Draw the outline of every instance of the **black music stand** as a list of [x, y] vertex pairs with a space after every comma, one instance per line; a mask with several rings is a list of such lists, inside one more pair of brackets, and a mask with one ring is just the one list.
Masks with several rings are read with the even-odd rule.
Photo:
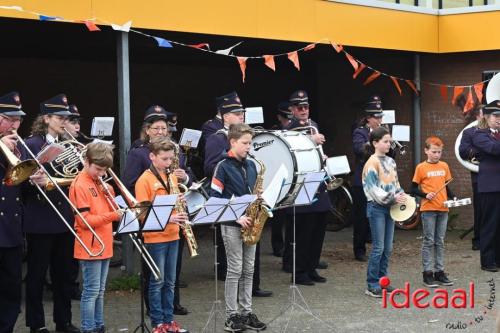
[[[210, 197], [205, 204], [194, 218], [192, 222], [195, 225], [210, 225], [230, 223], [235, 221], [244, 214], [247, 208], [257, 197], [256, 195], [249, 195], [251, 194], [239, 197], [235, 197], [231, 199], [226, 199]], [[213, 318], [214, 323], [213, 328], [213, 332], [217, 332], [217, 322], [218, 316], [225, 318], [224, 312], [220, 307], [221, 302], [218, 297], [218, 272], [217, 268], [218, 264], [217, 249], [217, 235], [216, 228], [214, 228], [214, 265], [215, 271], [214, 284], [215, 288], [214, 289], [215, 297], [206, 323], [201, 333], [206, 332]]]
[[[128, 208], [123, 215], [116, 233], [123, 234], [129, 234], [141, 255], [147, 256], [152, 260], [143, 242], [142, 231], [153, 232], [158, 232], [162, 231], [166, 228], [177, 199], [177, 195], [160, 195], [155, 197], [153, 203], [146, 206], [139, 205], [133, 208], [142, 209], [141, 213], [137, 215]], [[141, 333], [147, 332], [151, 332], [148, 327], [145, 321], [144, 308], [144, 281], [143, 273], [145, 259], [141, 257], [141, 268], [139, 273], [140, 289], [140, 322], [133, 332], [135, 333], [140, 329]], [[120, 201], [118, 204], [122, 207], [127, 204]], [[140, 222], [141, 219], [145, 219], [143, 223]], [[148, 267], [152, 270], [152, 267]]]
[[[314, 197], [319, 187], [324, 180], [326, 175], [324, 171], [306, 173], [302, 182], [296, 183], [297, 187], [276, 209], [293, 208], [293, 231], [292, 254], [292, 283], [289, 288], [288, 300], [282, 306], [279, 314], [266, 324], [269, 325], [290, 310], [290, 315], [286, 320], [285, 324], [281, 326], [280, 332], [286, 332], [295, 310], [297, 308], [322, 323], [333, 331], [335, 329], [311, 312], [310, 308], [300, 290], [296, 284], [296, 207], [310, 205], [317, 200]], [[282, 187], [289, 184], [282, 183]]]

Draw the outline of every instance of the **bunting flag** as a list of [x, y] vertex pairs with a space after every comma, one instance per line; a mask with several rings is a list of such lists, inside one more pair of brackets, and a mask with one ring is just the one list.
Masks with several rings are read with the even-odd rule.
[[276, 70], [275, 68], [274, 55], [263, 55], [265, 65], [274, 71]]
[[455, 86], [453, 91], [452, 104], [453, 105], [457, 104], [456, 103], [456, 99], [461, 95], [465, 88], [464, 86]]
[[245, 75], [246, 68], [246, 65], [247, 57], [237, 57], [238, 63], [239, 63], [242, 74], [242, 80], [244, 84], [245, 82], [246, 73]]
[[333, 42], [331, 42], [332, 47], [334, 48], [337, 53], [339, 53], [343, 51], [343, 46], [339, 44], [337, 44]]
[[157, 42], [159, 47], [167, 48], [171, 48], [173, 47], [171, 43], [165, 39], [158, 37], [154, 37], [153, 35], [153, 37]]
[[361, 63], [360, 65], [355, 71], [353, 75], [353, 79], [356, 79], [359, 74], [367, 67], [365, 64]]
[[402, 91], [398, 81], [399, 80], [394, 77], [395, 76], [390, 76], [390, 77], [394, 84], [400, 95], [402, 95]]
[[292, 51], [294, 52], [289, 52], [287, 55], [288, 59], [292, 62], [297, 69], [298, 70], [300, 71], [300, 65], [299, 61], [298, 52], [296, 51]]
[[304, 52], [305, 50], [306, 52], [311, 50], [315, 48], [316, 44], [314, 43], [308, 45], [304, 48]]
[[449, 102], [448, 101], [448, 86], [444, 85], [441, 85], [440, 88], [440, 93], [445, 103]]
[[234, 45], [226, 49], [219, 50], [215, 51], [215, 53], [225, 55], [229, 55], [232, 50], [236, 47], [242, 43], [243, 42], [239, 42]]
[[198, 49], [202, 49], [206, 47], [209, 51], [210, 49], [209, 44], [207, 43], [202, 43], [198, 44], [192, 44], [187, 46]]
[[463, 109], [463, 113], [467, 113], [474, 108], [474, 101], [472, 93], [472, 89], [473, 88], [469, 87], [469, 91], [466, 102]]
[[355, 71], [358, 69], [359, 65], [358, 63], [349, 53], [345, 52], [346, 57], [353, 67]]
[[473, 85], [476, 96], [479, 103], [481, 103], [483, 96], [483, 92], [484, 82], [480, 82], [482, 83], [478, 83], [474, 85]]
[[132, 21], [129, 21], [122, 25], [112, 24], [111, 25], [112, 29], [116, 31], [118, 31], [129, 32], [132, 24]]
[[419, 95], [419, 93], [413, 81], [409, 80], [405, 80], [405, 81], [410, 88], [414, 91], [417, 96]]
[[10, 10], [23, 11], [23, 8], [19, 6], [0, 6], [0, 9], [6, 9]]
[[53, 16], [39, 15], [39, 20], [42, 21], [53, 21], [58, 19], [58, 17]]
[[89, 31], [101, 31], [101, 30], [94, 22], [87, 20], [83, 22], [85, 24]]
[[369, 84], [376, 79], [381, 75], [381, 72], [376, 71], [370, 75], [364, 82], [363, 85], [365, 86]]

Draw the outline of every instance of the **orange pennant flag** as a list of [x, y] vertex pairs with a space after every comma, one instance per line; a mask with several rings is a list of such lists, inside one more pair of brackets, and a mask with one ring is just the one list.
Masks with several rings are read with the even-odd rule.
[[100, 31], [100, 29], [94, 22], [90, 21], [86, 20], [88, 21], [84, 21], [84, 23], [90, 32], [91, 31]]
[[394, 84], [400, 95], [402, 95], [402, 91], [397, 78], [396, 78], [392, 76], [390, 76], [390, 77]]
[[246, 65], [247, 57], [237, 57], [237, 59], [239, 63], [242, 74], [242, 80], [244, 84], [245, 80], [246, 74], [245, 76], [246, 69]]
[[468, 112], [474, 108], [474, 101], [472, 93], [472, 87], [469, 87], [469, 91], [466, 103], [465, 104], [463, 109], [463, 113], [467, 113]]
[[265, 61], [265, 65], [274, 71], [276, 70], [275, 67], [274, 56], [272, 55], [263, 55], [263, 57]]
[[199, 44], [195, 44], [187, 45], [190, 47], [199, 49], [206, 48], [209, 50], [210, 48], [208, 43], [201, 43]]
[[365, 85], [365, 86], [369, 84], [380, 76], [381, 74], [381, 73], [377, 71], [373, 73], [364, 81], [363, 85]]
[[333, 42], [331, 42], [332, 47], [335, 49], [337, 53], [339, 53], [343, 50], [343, 46], [339, 44], [337, 44]]
[[348, 53], [346, 52], [345, 54], [348, 60], [351, 64], [356, 72], [356, 69], [357, 71], [359, 65], [357, 61]]
[[309, 51], [315, 48], [316, 44], [312, 43], [314, 44], [311, 44], [307, 45], [304, 49], [304, 51]]
[[440, 93], [445, 103], [449, 102], [448, 101], [448, 86], [444, 85], [441, 85], [440, 88]]
[[477, 97], [478, 103], [480, 104], [482, 103], [483, 93], [484, 82], [480, 82], [482, 83], [478, 83], [473, 86], [474, 88], [475, 93]]
[[454, 89], [453, 93], [452, 104], [455, 105], [456, 101], [456, 100], [460, 94], [464, 91], [465, 87], [461, 86], [455, 86]]
[[359, 67], [355, 71], [353, 75], [353, 79], [356, 79], [359, 74], [366, 68], [366, 65], [362, 63], [361, 63]]
[[292, 51], [294, 52], [290, 52], [286, 55], [288, 55], [288, 59], [292, 62], [297, 69], [298, 70], [300, 71], [300, 65], [298, 56], [298, 52], [296, 51]]
[[409, 80], [405, 80], [405, 81], [408, 85], [415, 93], [417, 95], [419, 95], [419, 93], [413, 81]]

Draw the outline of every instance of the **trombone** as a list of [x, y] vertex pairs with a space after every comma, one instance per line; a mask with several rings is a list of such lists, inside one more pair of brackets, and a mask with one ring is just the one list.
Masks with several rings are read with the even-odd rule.
[[51, 176], [47, 170], [36, 158], [34, 154], [20, 136], [17, 136], [18, 141], [26, 150], [38, 167], [40, 169], [45, 173], [48, 179], [70, 205], [74, 212], [91, 232], [99, 244], [100, 248], [96, 253], [92, 252], [84, 243], [82, 239], [80, 238], [71, 225], [63, 216], [58, 210], [54, 204], [49, 198], [45, 192], [38, 184], [34, 184], [38, 190], [49, 204], [75, 237], [75, 238], [89, 255], [89, 256], [94, 257], [100, 256], [104, 251], [105, 247], [104, 243], [94, 230], [79, 211], [76, 207], [70, 200], [66, 194], [58, 184], [56, 180]]

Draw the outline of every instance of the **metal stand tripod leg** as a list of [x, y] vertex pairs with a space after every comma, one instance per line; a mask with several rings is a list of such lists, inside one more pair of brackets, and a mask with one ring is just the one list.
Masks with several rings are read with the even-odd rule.
[[217, 242], [217, 229], [214, 224], [214, 260], [215, 276], [214, 280], [215, 290], [215, 296], [207, 322], [203, 328], [202, 333], [208, 332], [211, 321], [213, 320], [213, 332], [217, 332], [217, 323], [218, 317], [224, 320], [225, 318], [224, 312], [220, 309], [221, 305], [221, 302], [218, 297], [218, 264], [219, 266], [217, 252], [218, 247]]
[[149, 283], [148, 281], [144, 281], [143, 276], [144, 262], [142, 258], [141, 259], [141, 271], [139, 275], [140, 285], [140, 304], [141, 304], [140, 308], [141, 320], [138, 326], [134, 329], [134, 333], [138, 332], [140, 330], [141, 333], [147, 332], [150, 333], [150, 331], [145, 321], [144, 308], [144, 282]]

